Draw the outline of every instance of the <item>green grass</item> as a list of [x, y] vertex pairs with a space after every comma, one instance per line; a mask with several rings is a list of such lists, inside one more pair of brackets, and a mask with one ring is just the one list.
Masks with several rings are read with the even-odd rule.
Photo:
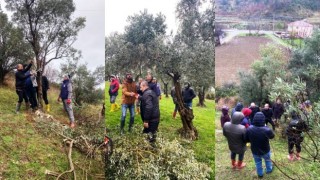
[[[17, 101], [17, 96], [14, 89], [7, 87], [0, 87], [0, 92], [1, 96], [0, 101], [0, 144], [1, 142], [0, 151], [0, 179], [45, 179], [45, 170], [49, 170], [57, 172], [62, 172], [69, 169], [69, 163], [62, 144], [62, 138], [53, 135], [46, 136], [40, 132], [30, 114], [31, 113], [26, 113], [24, 103], [19, 114], [15, 114], [15, 105]], [[56, 102], [57, 96], [57, 90], [53, 90], [50, 92], [49, 101], [51, 102], [52, 110], [51, 114], [55, 117], [57, 117], [59, 121], [67, 123], [68, 121], [66, 114], [62, 110], [62, 105]], [[83, 164], [82, 163], [86, 157], [75, 150], [74, 149], [72, 157], [76, 167]], [[103, 169], [100, 169], [100, 174], [103, 174]]]
[[[216, 150], [215, 154], [216, 160], [216, 164], [215, 175], [217, 180], [232, 179], [258, 179], [256, 172], [254, 161], [249, 146], [245, 154], [244, 162], [248, 165], [243, 169], [239, 171], [231, 169], [230, 153], [226, 139], [223, 135], [220, 123], [220, 112], [216, 114], [216, 122], [215, 120], [216, 128], [216, 139], [215, 146]], [[279, 168], [292, 178], [296, 179], [315, 179], [310, 177], [310, 170], [314, 169], [317, 173], [320, 167], [315, 167], [314, 165], [303, 159], [299, 161], [289, 162], [287, 158], [287, 143], [286, 139], [281, 138], [280, 135], [279, 129], [276, 129], [276, 138], [270, 141], [272, 154], [272, 159], [276, 164], [280, 168], [274, 167], [274, 171], [270, 174], [265, 174], [263, 179], [290, 179], [280, 172]], [[306, 155], [304, 153], [302, 150], [302, 157]], [[264, 168], [265, 166], [264, 162], [263, 164]]]
[[[199, 139], [190, 143], [185, 140], [180, 138], [177, 130], [182, 127], [182, 123], [178, 114], [176, 119], [172, 119], [172, 113], [174, 109], [174, 105], [171, 97], [167, 98], [163, 94], [160, 103], [160, 111], [161, 115], [159, 127], [159, 132], [166, 138], [171, 139], [169, 140], [177, 139], [187, 148], [193, 149], [196, 155], [197, 160], [205, 163], [209, 166], [214, 170], [214, 143], [215, 139], [214, 134], [214, 122], [215, 106], [214, 101], [210, 100], [206, 100], [205, 104], [208, 106], [205, 108], [196, 107], [195, 105], [199, 99], [195, 99], [193, 103], [193, 111], [195, 116], [194, 121], [194, 125], [197, 129], [199, 133]], [[107, 91], [108, 89], [108, 83], [106, 83], [106, 122], [109, 133], [115, 139], [119, 138], [120, 120], [121, 114], [121, 110], [114, 112], [109, 112], [110, 108], [109, 96]], [[142, 131], [142, 121], [140, 115], [135, 115], [135, 126], [141, 127]], [[121, 102], [121, 90], [119, 90], [119, 94], [117, 97], [117, 102], [120, 106]], [[127, 130], [129, 118], [129, 111], [127, 114], [125, 130]], [[214, 179], [214, 171], [211, 175], [212, 179]]]

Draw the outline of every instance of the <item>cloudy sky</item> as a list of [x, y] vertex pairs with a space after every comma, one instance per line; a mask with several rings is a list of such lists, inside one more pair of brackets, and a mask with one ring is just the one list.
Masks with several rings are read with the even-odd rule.
[[[90, 70], [94, 70], [98, 65], [104, 65], [104, 57], [105, 59], [104, 52], [104, 41], [105, 33], [104, 29], [105, 17], [105, 9], [104, 11], [105, 4], [105, 0], [91, 0], [90, 2], [82, 0], [73, 0], [76, 6], [76, 10], [73, 16], [77, 17], [81, 16], [86, 18], [86, 27], [79, 32], [78, 39], [75, 43], [73, 47], [82, 51], [82, 60], [81, 58], [82, 63], [86, 62]], [[60, 68], [60, 63], [65, 60], [57, 60], [52, 62], [53, 66], [58, 69]], [[2, 10], [7, 13], [4, 0], [0, 0]], [[12, 14], [8, 12], [9, 16]]]
[[105, 32], [106, 36], [111, 35], [109, 34], [113, 32], [117, 32], [124, 33], [124, 28], [127, 24], [127, 17], [131, 15], [136, 14], [145, 9], [147, 9], [149, 13], [156, 15], [160, 12], [166, 16], [167, 33], [170, 33], [172, 29], [174, 33], [177, 29], [178, 23], [175, 17], [176, 17], [175, 11], [178, 0], [106, 0], [105, 5]]

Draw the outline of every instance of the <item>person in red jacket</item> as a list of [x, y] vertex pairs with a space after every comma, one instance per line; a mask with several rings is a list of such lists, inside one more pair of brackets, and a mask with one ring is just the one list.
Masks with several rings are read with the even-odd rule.
[[118, 104], [116, 102], [116, 98], [118, 94], [119, 86], [119, 82], [114, 75], [111, 75], [111, 81], [109, 89], [109, 93], [111, 106], [110, 112], [114, 112], [116, 110], [120, 109]]

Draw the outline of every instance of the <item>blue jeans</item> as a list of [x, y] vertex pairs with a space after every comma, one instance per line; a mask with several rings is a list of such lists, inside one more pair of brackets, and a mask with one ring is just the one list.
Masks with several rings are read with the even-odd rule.
[[184, 105], [190, 109], [192, 109], [192, 102], [188, 103], [184, 103], [186, 104]]
[[130, 115], [129, 130], [130, 131], [134, 123], [135, 109], [135, 105], [133, 104], [130, 105], [126, 104], [122, 104], [122, 111], [121, 120], [120, 127], [122, 131], [125, 125], [125, 122], [127, 109], [129, 109]]
[[254, 162], [255, 160], [256, 169], [258, 176], [263, 176], [262, 157], [265, 161], [266, 167], [266, 173], [268, 173], [272, 172], [273, 167], [271, 159], [271, 151], [263, 155], [254, 155], [253, 153]]

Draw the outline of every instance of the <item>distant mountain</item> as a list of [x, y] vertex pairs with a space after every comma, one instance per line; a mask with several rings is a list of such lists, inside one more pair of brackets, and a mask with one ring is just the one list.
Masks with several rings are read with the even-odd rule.
[[256, 18], [261, 18], [272, 19], [272, 18], [280, 20], [290, 20], [306, 18], [312, 16], [316, 12], [320, 11], [320, 0], [216, 0], [216, 8], [217, 6], [216, 12], [217, 16], [223, 16], [230, 15], [245, 19]]

